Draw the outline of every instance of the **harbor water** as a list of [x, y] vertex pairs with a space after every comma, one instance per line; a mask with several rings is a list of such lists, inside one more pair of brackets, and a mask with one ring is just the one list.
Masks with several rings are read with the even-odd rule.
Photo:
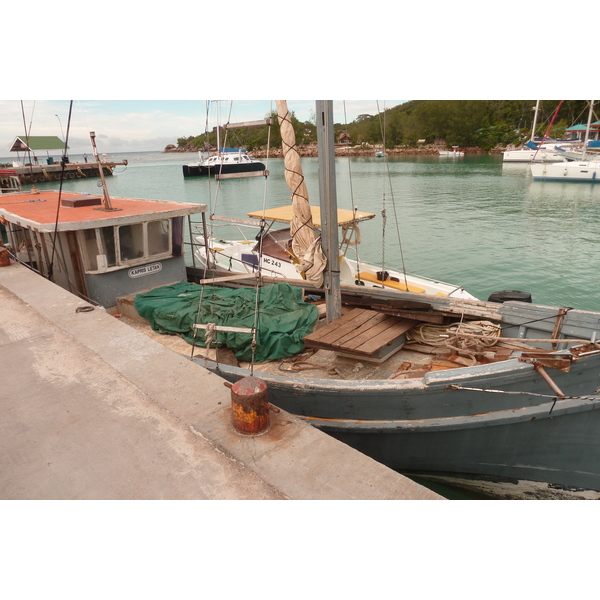
[[[503, 164], [500, 155], [467, 155], [463, 158], [445, 158], [436, 156], [336, 157], [338, 204], [340, 208], [355, 208], [377, 214], [374, 219], [361, 224], [360, 258], [460, 285], [478, 298], [487, 299], [491, 293], [501, 290], [519, 290], [531, 293], [534, 302], [588, 310], [600, 310], [597, 275], [600, 270], [600, 184], [533, 181], [527, 164]], [[197, 154], [148, 152], [136, 154], [123, 153], [108, 155], [107, 160], [128, 160], [127, 167], [116, 167], [114, 176], [106, 178], [110, 195], [208, 204], [210, 213], [243, 219], [250, 210], [290, 204], [290, 193], [285, 183], [283, 158], [265, 159], [271, 176], [216, 181], [211, 178], [183, 178], [182, 165], [197, 160]], [[302, 165], [311, 204], [318, 204], [318, 167], [316, 158], [303, 158]], [[100, 194], [100, 179], [82, 179], [63, 181], [63, 189]], [[229, 225], [214, 232], [219, 238], [239, 237], [239, 232]], [[39, 189], [58, 188], [59, 182], [37, 184]], [[83, 157], [71, 156], [73, 162]]]
[[[338, 204], [340, 208], [355, 208], [376, 214], [375, 219], [361, 223], [360, 255], [362, 259], [419, 274], [462, 286], [478, 298], [485, 300], [496, 290], [518, 290], [530, 292], [535, 303], [600, 311], [600, 296], [596, 278], [600, 270], [600, 184], [564, 182], [537, 182], [532, 179], [528, 164], [503, 164], [501, 155], [467, 155], [463, 158], [447, 158], [435, 156], [336, 157]], [[212, 178], [183, 178], [182, 165], [199, 160], [197, 154], [148, 152], [133, 154], [123, 153], [108, 155], [107, 161], [128, 161], [127, 167], [117, 167], [113, 176], [105, 178], [112, 197], [128, 197], [208, 204], [209, 213], [244, 219], [249, 211], [290, 204], [290, 193], [285, 183], [283, 158], [265, 159], [270, 176], [216, 181]], [[318, 205], [318, 166], [316, 158], [303, 158], [302, 165], [311, 204]], [[63, 181], [63, 190], [101, 194], [100, 179], [80, 179]], [[447, 498], [466, 499], [471, 497], [440, 486], [434, 487], [422, 482]], [[238, 237], [239, 233], [233, 225], [214, 232], [221, 239]], [[59, 182], [37, 184], [38, 189], [58, 189]], [[83, 157], [71, 156], [72, 161], [83, 161]], [[192, 264], [189, 251], [186, 259]]]

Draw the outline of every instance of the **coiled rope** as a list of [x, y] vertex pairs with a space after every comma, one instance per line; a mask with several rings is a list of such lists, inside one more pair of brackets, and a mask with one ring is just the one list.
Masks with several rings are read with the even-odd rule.
[[476, 353], [483, 347], [491, 347], [497, 344], [501, 335], [501, 326], [489, 321], [470, 321], [457, 323], [449, 326], [424, 323], [418, 324], [406, 333], [407, 339], [434, 347], [444, 347], [455, 351], [470, 358], [473, 364], [477, 363]]
[[451, 344], [459, 346], [464, 349], [482, 345], [488, 347], [495, 346], [501, 336], [501, 326], [490, 321], [473, 321], [454, 324], [450, 326], [422, 323], [417, 325], [407, 332], [407, 338], [417, 342], [433, 346], [447, 346]]

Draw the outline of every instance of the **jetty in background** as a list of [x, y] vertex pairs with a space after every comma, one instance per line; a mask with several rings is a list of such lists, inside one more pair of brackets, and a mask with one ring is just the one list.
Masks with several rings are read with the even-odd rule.
[[[107, 161], [105, 154], [99, 164], [92, 158], [92, 162], [71, 162], [67, 154], [68, 146], [56, 136], [25, 136], [16, 137], [9, 151], [17, 153], [17, 159], [10, 164], [0, 165], [9, 169], [18, 176], [21, 184], [30, 184], [80, 178], [91, 178], [100, 177], [100, 170], [104, 176], [111, 176], [115, 167], [120, 166], [127, 166], [128, 161]], [[50, 151], [59, 151], [63, 154], [57, 159], [50, 155]], [[21, 159], [19, 153], [25, 153], [28, 157]], [[37, 156], [38, 152], [45, 152], [47, 156]]]
[[[100, 168], [96, 163], [62, 162], [56, 163], [52, 162], [45, 165], [37, 164], [26, 164], [19, 166], [14, 165], [10, 168], [19, 178], [22, 185], [50, 181], [57, 181], [70, 179], [91, 178], [95, 178], [100, 177]], [[128, 164], [127, 159], [120, 162], [101, 162], [102, 174], [106, 176], [111, 176], [115, 167], [120, 165], [125, 166]]]

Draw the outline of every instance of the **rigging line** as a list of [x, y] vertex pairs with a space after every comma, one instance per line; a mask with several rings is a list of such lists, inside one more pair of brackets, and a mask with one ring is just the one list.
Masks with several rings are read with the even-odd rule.
[[560, 109], [564, 101], [565, 100], [561, 100], [558, 105], [553, 115], [540, 144], [534, 155], [533, 161], [535, 161], [538, 152], [544, 142], [548, 137], [551, 129], [557, 116]]
[[30, 172], [30, 176], [33, 177], [33, 167], [31, 159], [31, 150], [29, 146], [29, 139], [32, 126], [33, 115], [35, 108], [35, 102], [34, 100], [30, 121], [29, 131], [26, 124], [25, 116], [25, 112], [24, 108], [23, 101], [21, 101], [21, 106], [23, 121], [24, 130], [26, 141], [27, 147], [27, 151], [26, 153], [28, 157], [29, 163]]
[[[220, 180], [217, 180], [216, 187], [213, 193], [212, 178], [208, 172], [207, 179], [208, 177], [209, 205], [211, 210], [210, 215], [214, 216], [216, 212], [220, 187]], [[210, 102], [207, 101], [206, 107], [205, 138], [207, 147], [210, 147], [208, 124], [209, 122]], [[213, 224], [211, 218], [210, 231], [210, 237], [213, 237]], [[217, 121], [217, 128], [219, 125]]]
[[[523, 391], [513, 391], [482, 388], [469, 387], [456, 384], [452, 384], [445, 388], [449, 390], [472, 391], [510, 395], [523, 395], [542, 398], [552, 399], [556, 399], [557, 395], [552, 395]], [[587, 395], [585, 396], [565, 396], [560, 398], [560, 400], [583, 400], [596, 401], [600, 400], [600, 396], [593, 396]]]
[[[355, 206], [353, 190], [352, 175], [350, 156], [348, 156], [348, 168], [350, 185], [351, 205], [354, 211], [358, 210], [356, 204]], [[346, 131], [348, 128], [347, 116], [346, 107], [346, 102], [344, 99], [343, 103], [344, 111], [344, 116]]]
[[[385, 236], [387, 224], [387, 210], [386, 205], [385, 184], [385, 180], [382, 178], [382, 208], [381, 212], [382, 216], [382, 272], [385, 273]], [[384, 150], [385, 153], [385, 126], [382, 122], [381, 113], [378, 99], [376, 103], [381, 136]], [[405, 280], [405, 284], [408, 290], [408, 284]]]
[[[386, 160], [386, 168], [391, 199], [395, 222], [401, 263], [402, 267], [402, 271], [404, 278], [404, 282], [408, 290], [408, 284], [403, 247], [399, 225], [399, 220], [393, 188], [391, 181], [391, 174], [389, 161]], [[379, 110], [378, 100], [377, 102], [378, 110]]]
[[[54, 229], [52, 243], [52, 252], [50, 262], [48, 269], [48, 280], [53, 281], [53, 269], [56, 246], [56, 242], [58, 231], [58, 225], [64, 176], [66, 162], [63, 156], [62, 164], [58, 198]], [[65, 141], [65, 154], [67, 149], [70, 130], [72, 111], [73, 101], [71, 100], [70, 102]]]
[[[258, 241], [259, 274], [262, 279], [262, 271], [263, 243], [264, 239], [266, 222], [261, 218], [259, 233], [257, 237]], [[270, 145], [273, 109], [273, 102], [271, 99], [270, 108], [270, 121], [268, 126], [267, 143], [267, 159], [265, 167], [268, 171], [269, 161], [269, 151]], [[263, 215], [265, 214], [267, 201], [268, 177], [265, 177], [263, 192], [263, 200], [262, 207]], [[270, 226], [267, 231], [270, 229]]]
[[[355, 203], [353, 188], [351, 157], [348, 154], [347, 159], [351, 202], [352, 209], [355, 215], [358, 210], [358, 208]], [[361, 260], [359, 250], [359, 246], [357, 243], [354, 247], [354, 252], [358, 267], [361, 263]], [[344, 99], [343, 103], [344, 113], [344, 119], [346, 131], [348, 130], [348, 126], [346, 106], [346, 102]], [[343, 243], [343, 238], [340, 242], [340, 248]], [[348, 245], [345, 250], [348, 251]], [[359, 269], [360, 272], [360, 266]]]

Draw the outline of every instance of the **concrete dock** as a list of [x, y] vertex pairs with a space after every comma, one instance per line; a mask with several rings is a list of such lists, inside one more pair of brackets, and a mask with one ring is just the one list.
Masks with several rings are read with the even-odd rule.
[[436, 494], [286, 413], [271, 413], [271, 427], [260, 436], [245, 436], [236, 432], [231, 423], [231, 395], [220, 378], [98, 308], [91, 309], [89, 304], [15, 262], [0, 268], [0, 466], [0, 499], [9, 499], [349, 499], [443, 499]]

